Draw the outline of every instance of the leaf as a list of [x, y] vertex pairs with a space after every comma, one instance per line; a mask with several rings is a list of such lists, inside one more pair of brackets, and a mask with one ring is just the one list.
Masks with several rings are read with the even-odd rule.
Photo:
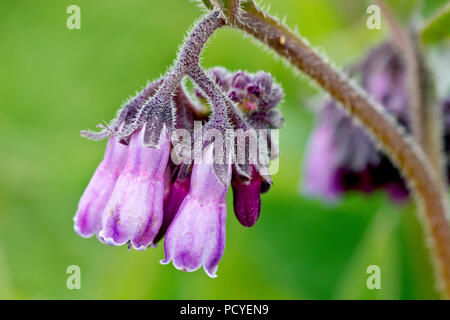
[[435, 43], [445, 39], [450, 39], [450, 0], [447, 4], [429, 19], [422, 30], [422, 38], [425, 43]]

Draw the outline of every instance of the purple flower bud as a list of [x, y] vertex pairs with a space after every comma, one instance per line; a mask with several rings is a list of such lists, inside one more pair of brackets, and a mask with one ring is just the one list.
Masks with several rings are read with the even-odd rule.
[[259, 86], [255, 84], [248, 86], [247, 90], [249, 94], [252, 94], [258, 97], [260, 96], [261, 92], [261, 90]]
[[[165, 258], [161, 263], [168, 264], [171, 260], [177, 269], [184, 271], [195, 271], [202, 266], [210, 277], [216, 277], [217, 266], [224, 252], [225, 242], [226, 196], [229, 184], [224, 185], [216, 175], [214, 171], [212, 145], [206, 149], [203, 160], [194, 164], [192, 172], [190, 190], [180, 207], [166, 234], [164, 245], [165, 251]], [[231, 166], [228, 166], [228, 182], [231, 178]]]
[[234, 75], [231, 82], [232, 87], [238, 89], [242, 89], [240, 90], [246, 89], [247, 85], [250, 83], [251, 79], [249, 75], [244, 72], [240, 71], [239, 71], [234, 74]]
[[187, 195], [189, 191], [190, 183], [190, 177], [182, 179], [176, 179], [172, 185], [170, 194], [164, 202], [164, 210], [163, 222], [161, 227], [157, 235], [154, 240], [154, 244], [155, 243], [159, 242], [165, 234], [169, 226], [173, 220], [180, 207], [180, 206], [184, 199]]
[[212, 76], [217, 84], [225, 91], [229, 90], [231, 80], [230, 75], [230, 74], [225, 68], [221, 67], [215, 67], [208, 71]]
[[124, 169], [117, 182], [113, 192], [103, 214], [102, 229], [99, 233], [99, 237], [109, 244], [114, 245], [122, 245], [130, 241], [132, 246], [138, 250], [146, 249], [152, 242], [160, 228], [163, 217], [164, 177], [170, 151], [170, 142], [165, 127], [161, 132], [158, 148], [147, 147], [143, 146], [144, 129], [139, 130], [132, 136], [129, 147], [127, 162]]
[[124, 145], [120, 143], [118, 137], [111, 137], [108, 142], [104, 158], [96, 170], [92, 178], [84, 192], [79, 202], [77, 212], [74, 218], [74, 228], [77, 233], [84, 237], [90, 237], [99, 231], [101, 227], [102, 214], [116, 183], [118, 177], [125, 166], [128, 148]]
[[229, 98], [235, 102], [240, 103], [244, 98], [244, 96], [240, 91], [234, 90], [229, 93]]
[[258, 72], [255, 76], [253, 81], [258, 88], [260, 88], [260, 91], [262, 91], [269, 94], [272, 89], [273, 84], [273, 80], [272, 76], [268, 73], [264, 72]]
[[283, 91], [278, 85], [274, 83], [271, 75], [264, 72], [259, 72], [253, 75], [240, 71], [235, 73], [231, 82], [231, 86], [229, 96], [233, 101], [237, 103], [241, 110], [250, 115], [258, 113], [253, 120], [261, 120], [262, 117], [265, 122], [269, 122], [266, 113], [271, 109], [278, 105], [283, 97]]
[[234, 170], [232, 182], [234, 211], [239, 222], [246, 227], [252, 227], [259, 218], [261, 210], [261, 196], [260, 198], [262, 183], [262, 179], [256, 169], [252, 165], [251, 178], [249, 181], [243, 181]]

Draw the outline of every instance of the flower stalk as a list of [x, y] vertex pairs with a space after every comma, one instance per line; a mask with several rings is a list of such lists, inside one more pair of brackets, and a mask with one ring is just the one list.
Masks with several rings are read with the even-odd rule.
[[[440, 120], [440, 112], [439, 105], [435, 99], [433, 83], [431, 76], [424, 60], [422, 49], [416, 34], [409, 34], [396, 18], [384, 0], [373, 0], [380, 8], [391, 30], [394, 43], [401, 54], [405, 62], [408, 82], [408, 92], [410, 108], [410, 121], [414, 138], [429, 156], [430, 161], [442, 178], [446, 176], [445, 161], [443, 153], [442, 138], [443, 127]], [[446, 184], [445, 179], [442, 179], [442, 186], [446, 189]]]

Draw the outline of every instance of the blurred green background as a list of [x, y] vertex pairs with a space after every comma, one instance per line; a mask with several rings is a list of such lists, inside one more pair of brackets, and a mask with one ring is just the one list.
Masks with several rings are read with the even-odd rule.
[[[186, 31], [203, 12], [188, 0], [30, 1], [0, 1], [0, 298], [51, 299], [420, 299], [438, 298], [422, 229], [412, 205], [394, 206], [383, 193], [367, 196], [349, 194], [336, 205], [327, 205], [299, 194], [305, 146], [314, 123], [313, 107], [321, 93], [303, 76], [294, 74], [284, 63], [240, 33], [226, 28], [217, 32], [204, 55], [204, 66], [222, 65], [232, 70], [243, 69], [253, 72], [263, 69], [272, 73], [285, 89], [286, 97], [281, 107], [286, 120], [285, 128], [280, 132], [280, 171], [273, 177], [275, 185], [263, 198], [262, 216], [253, 229], [242, 228], [229, 207], [226, 248], [216, 279], [209, 279], [202, 270], [184, 274], [173, 267], [158, 264], [163, 255], [162, 246], [142, 252], [106, 246], [94, 239], [83, 239], [74, 233], [72, 220], [80, 196], [103, 155], [105, 142], [91, 142], [80, 137], [79, 129], [94, 128], [97, 123], [111, 119], [123, 101], [150, 80], [164, 73], [171, 64]], [[263, 4], [271, 4], [271, 12], [283, 18], [339, 66], [345, 66], [386, 36], [386, 30], [371, 31], [366, 28], [366, 9], [369, 3], [359, 0], [264, 0]], [[81, 7], [81, 30], [68, 30], [66, 9], [71, 3]], [[79, 265], [81, 269], [81, 290], [68, 290], [66, 268], [70, 265]], [[367, 290], [368, 265], [379, 265], [381, 269], [381, 290]], [[405, 14], [413, 1], [396, 1], [400, 13]], [[441, 1], [427, 1], [427, 13]]]

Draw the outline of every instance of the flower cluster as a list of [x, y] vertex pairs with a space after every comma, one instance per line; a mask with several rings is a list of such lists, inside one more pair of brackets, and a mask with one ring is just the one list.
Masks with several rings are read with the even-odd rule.
[[[282, 100], [283, 92], [268, 73], [260, 72], [254, 75], [242, 72], [231, 73], [222, 68], [215, 68], [196, 78], [198, 86], [195, 90], [198, 100], [192, 99], [180, 81], [176, 86], [170, 85], [170, 76], [150, 83], [121, 109], [116, 119], [99, 132], [81, 132], [84, 136], [94, 139], [109, 138], [104, 158], [95, 173], [80, 200], [75, 218], [75, 231], [83, 237], [97, 236], [102, 243], [118, 246], [126, 244], [140, 251], [155, 245], [164, 237], [165, 264], [172, 261], [176, 268], [185, 271], [194, 271], [203, 266], [209, 276], [214, 277], [225, 246], [226, 195], [230, 185], [233, 190], [235, 215], [242, 225], [250, 227], [256, 223], [261, 211], [261, 193], [266, 192], [271, 184], [265, 162], [236, 162], [240, 155], [236, 147], [223, 156], [227, 161], [216, 163], [217, 145], [211, 141], [192, 141], [193, 145], [200, 144], [201, 155], [186, 163], [177, 164], [172, 158], [181, 156], [174, 151], [180, 141], [175, 138], [177, 128], [193, 132], [196, 121], [225, 135], [228, 129], [277, 129], [284, 123], [280, 113], [275, 107]], [[270, 159], [278, 155], [271, 146], [275, 144], [269, 136], [263, 153]], [[228, 109], [224, 113], [220, 108], [224, 106]]]
[[[386, 190], [393, 200], [400, 201], [408, 198], [409, 192], [403, 179], [398, 171], [383, 152], [378, 149], [363, 129], [356, 124], [332, 100], [326, 102], [320, 111], [318, 122], [309, 142], [305, 171], [304, 189], [307, 194], [321, 197], [333, 201], [346, 191], [358, 190], [367, 194], [381, 189]], [[351, 67], [350, 73], [372, 97], [385, 107], [385, 111], [393, 116], [406, 132], [410, 132], [410, 122], [408, 117], [410, 105], [407, 93], [406, 68], [403, 60], [390, 43], [385, 43], [372, 50], [362, 62]], [[450, 121], [444, 121], [446, 137], [446, 152], [450, 155]], [[450, 108], [448, 99], [443, 105], [444, 120], [450, 117]]]

